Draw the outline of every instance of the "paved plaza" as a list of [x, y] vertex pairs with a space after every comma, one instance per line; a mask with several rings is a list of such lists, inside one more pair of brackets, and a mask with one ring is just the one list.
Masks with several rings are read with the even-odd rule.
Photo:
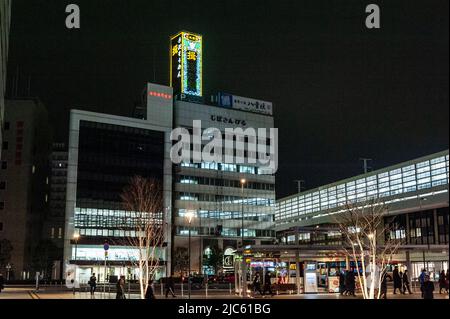
[[[90, 293], [84, 290], [75, 292], [63, 287], [56, 286], [41, 287], [37, 292], [33, 286], [7, 286], [0, 294], [0, 299], [65, 299], [80, 299], [84, 300], [89, 299], [115, 299], [115, 291], [111, 290], [104, 293], [100, 286], [93, 298]], [[342, 296], [336, 293], [320, 293], [318, 294], [284, 294], [262, 297], [258, 295], [253, 299], [350, 299], [362, 299], [361, 293], [355, 297], [351, 296]], [[191, 299], [242, 299], [241, 297], [232, 293], [228, 290], [208, 290], [208, 292], [204, 290], [193, 290], [191, 293]], [[421, 299], [420, 292], [417, 291], [410, 295], [394, 294], [390, 291], [388, 295], [388, 299]], [[167, 299], [188, 299], [188, 294], [186, 290], [182, 292], [177, 289], [175, 298], [169, 296]], [[159, 287], [156, 287], [155, 294], [157, 299], [166, 299]], [[438, 290], [434, 295], [436, 299], [449, 299], [448, 293], [439, 294]], [[126, 294], [127, 299], [139, 299], [139, 294], [135, 292], [131, 292]]]

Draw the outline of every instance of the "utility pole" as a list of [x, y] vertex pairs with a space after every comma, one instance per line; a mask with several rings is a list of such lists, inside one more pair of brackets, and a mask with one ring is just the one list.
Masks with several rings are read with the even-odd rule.
[[305, 185], [305, 180], [295, 180], [293, 181], [297, 183], [297, 189], [298, 193], [302, 193], [301, 192], [303, 188], [304, 183]]
[[368, 169], [371, 167], [368, 166], [368, 162], [372, 161], [372, 159], [368, 158], [361, 158], [358, 160], [363, 161], [364, 172], [365, 174], [368, 173]]

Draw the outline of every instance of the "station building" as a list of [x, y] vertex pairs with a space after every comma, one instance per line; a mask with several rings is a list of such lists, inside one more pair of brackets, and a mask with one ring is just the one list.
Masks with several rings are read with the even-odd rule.
[[288, 283], [298, 284], [299, 291], [304, 289], [303, 278], [308, 271], [317, 274], [318, 291], [336, 291], [336, 269], [348, 269], [355, 264], [342, 253], [343, 240], [336, 223], [339, 214], [345, 212], [348, 203], [358, 204], [367, 203], [369, 199], [374, 199], [379, 203], [383, 203], [387, 209], [384, 218], [384, 225], [389, 227], [389, 238], [398, 241], [400, 245], [391, 263], [400, 266], [400, 269], [408, 269], [413, 280], [417, 278], [421, 269], [426, 269], [430, 272], [432, 279], [436, 279], [440, 271], [449, 269], [449, 194], [448, 190], [449, 172], [449, 150], [440, 152], [360, 175], [326, 185], [278, 200], [275, 217], [276, 245], [272, 245], [248, 247], [247, 253], [254, 269], [273, 270], [278, 267], [282, 267]]

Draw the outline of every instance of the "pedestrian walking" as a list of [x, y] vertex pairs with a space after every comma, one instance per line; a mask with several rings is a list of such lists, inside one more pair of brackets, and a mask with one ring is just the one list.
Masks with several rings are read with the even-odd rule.
[[[156, 299], [155, 296], [153, 286], [153, 280], [150, 279], [148, 282], [148, 284], [145, 295], [145, 299]], [[167, 298], [167, 295], [166, 296]]]
[[256, 274], [253, 281], [253, 289], [255, 296], [257, 291], [258, 292], [259, 292], [262, 297], [263, 293], [261, 289], [261, 280], [260, 275], [261, 274], [257, 273]]
[[425, 281], [425, 276], [427, 275], [425, 269], [423, 269], [422, 268], [421, 273], [419, 277], [419, 279], [421, 294], [422, 298], [424, 297], [424, 293], [423, 289]]
[[95, 275], [95, 273], [93, 273], [89, 280], [88, 285], [89, 283], [90, 288], [90, 292], [91, 296], [94, 296], [96, 289], [96, 283], [97, 279]]
[[430, 276], [428, 274], [424, 276], [423, 293], [423, 299], [434, 299], [434, 283], [430, 280]]
[[442, 289], [444, 289], [445, 293], [448, 289], [447, 288], [446, 275], [444, 270], [442, 270], [439, 275], [439, 294], [442, 294]]
[[269, 292], [272, 297], [274, 294], [271, 288], [271, 274], [268, 270], [265, 275], [264, 281], [264, 288], [263, 293], [265, 296], [266, 292]]
[[355, 296], [356, 283], [355, 278], [354, 270], [352, 269], [349, 271], [348, 272], [346, 278], [346, 285], [347, 295], [351, 295]]
[[447, 269], [446, 276], [445, 275], [446, 279], [446, 292], [449, 293], [449, 269]]
[[1, 292], [4, 288], [4, 278], [2, 273], [0, 273], [0, 294]]
[[396, 290], [399, 289], [400, 293], [402, 293], [402, 279], [399, 273], [399, 271], [398, 266], [395, 266], [393, 272], [393, 279], [394, 287], [393, 294], [396, 294]]
[[176, 296], [174, 292], [174, 283], [173, 278], [174, 277], [170, 276], [166, 278], [166, 281], [165, 296], [167, 298], [169, 294], [170, 293], [174, 299]]
[[394, 279], [388, 274], [386, 270], [384, 270], [382, 276], [380, 286], [380, 293], [379, 298], [382, 299], [387, 299], [387, 283], [388, 279], [391, 281]]
[[340, 295], [344, 295], [346, 291], [345, 286], [345, 273], [339, 269], [338, 271], [339, 277], [339, 289]]
[[121, 276], [116, 285], [116, 299], [126, 299], [125, 294], [125, 277], [123, 276]]
[[411, 290], [410, 289], [410, 284], [408, 274], [408, 270], [405, 270], [402, 277], [403, 290], [403, 294], [405, 294], [407, 289], [408, 293], [408, 294], [412, 294]]

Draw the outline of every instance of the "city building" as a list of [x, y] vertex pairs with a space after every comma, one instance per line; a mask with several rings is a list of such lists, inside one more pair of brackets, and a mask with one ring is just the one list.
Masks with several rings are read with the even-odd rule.
[[260, 253], [259, 258], [252, 258], [253, 267], [261, 267], [264, 257], [267, 262], [267, 269], [272, 270], [276, 265], [284, 267], [285, 273], [290, 282], [302, 286], [304, 275], [309, 265], [317, 275], [318, 286], [325, 291], [335, 291], [331, 284], [336, 281], [336, 268], [347, 269], [353, 264], [343, 253], [342, 246], [346, 245], [338, 226], [339, 214], [347, 211], [348, 204], [355, 205], [370, 204], [370, 200], [384, 204], [387, 209], [383, 221], [382, 230], [386, 227], [389, 231], [378, 244], [383, 245], [387, 237], [400, 243], [391, 263], [400, 266], [400, 269], [408, 269], [413, 280], [417, 279], [421, 269], [427, 269], [435, 279], [440, 271], [449, 267], [449, 150], [440, 152], [374, 171], [296, 194], [277, 201], [274, 230], [276, 231], [277, 245], [267, 246], [255, 246], [251, 248], [252, 254]]
[[[160, 181], [163, 185], [164, 197], [164, 207], [169, 211], [171, 206], [172, 170], [169, 154], [171, 144], [169, 139], [172, 126], [172, 109], [171, 100], [155, 97], [149, 101], [148, 115], [147, 120], [74, 110], [70, 114], [70, 125], [68, 151], [67, 180], [65, 211], [64, 260], [65, 267], [70, 264], [78, 265], [77, 278], [78, 282], [87, 282], [92, 272], [96, 273], [99, 281], [103, 281], [111, 276], [126, 275], [129, 280], [140, 276], [135, 263], [138, 258], [138, 248], [130, 246], [128, 239], [133, 236], [132, 226], [126, 227], [133, 213], [124, 210], [121, 195], [134, 176], [139, 176]], [[162, 248], [158, 253], [162, 267], [156, 276], [162, 276], [167, 266], [167, 248]], [[149, 85], [152, 91], [172, 96], [172, 88], [155, 85]], [[105, 258], [104, 243], [110, 244], [109, 255]], [[170, 245], [170, 237], [165, 240]], [[171, 220], [166, 215], [165, 220]]]
[[[249, 153], [245, 153], [245, 160], [243, 164], [220, 162], [208, 162], [203, 160], [199, 163], [182, 163], [174, 166], [174, 198], [173, 207], [174, 240], [173, 251], [178, 255], [188, 247], [189, 230], [191, 230], [191, 270], [195, 272], [213, 274], [214, 270], [207, 266], [203, 266], [203, 258], [216, 249], [224, 253], [224, 272], [234, 272], [234, 256], [243, 239], [245, 245], [271, 244], [275, 234], [272, 230], [275, 210], [275, 175], [265, 173], [263, 165], [253, 164], [248, 164]], [[201, 104], [178, 100], [174, 100], [174, 127], [180, 127], [185, 128], [192, 133], [194, 120], [200, 120], [203, 131], [208, 128], [217, 128], [225, 137], [225, 128], [274, 128], [273, 115], [212, 105]], [[194, 211], [194, 218], [190, 224], [185, 215], [190, 211]], [[180, 273], [180, 267], [174, 267], [175, 273]], [[236, 153], [236, 143], [234, 143], [232, 153]], [[206, 145], [210, 140], [203, 140], [201, 144]]]
[[42, 238], [51, 242], [54, 248], [53, 253], [50, 257], [53, 262], [52, 279], [57, 280], [62, 279], [62, 274], [64, 239], [64, 233], [66, 198], [67, 173], [68, 157], [67, 147], [65, 143], [53, 143], [49, 161], [50, 171], [50, 179], [49, 183], [50, 188], [49, 197], [49, 208], [43, 224]]
[[48, 128], [48, 118], [46, 109], [37, 99], [24, 99], [20, 100], [7, 100], [5, 111], [5, 128], [2, 146], [2, 157], [0, 175], [0, 240], [5, 239], [9, 241], [12, 246], [12, 257], [10, 261], [10, 278], [21, 279], [28, 279], [43, 267], [40, 262], [43, 253], [37, 249], [41, 239], [42, 223], [47, 211], [49, 198], [48, 193], [48, 161], [50, 150], [50, 136]]
[[[11, 15], [11, 0], [4, 0], [0, 2], [0, 144], [2, 143], [3, 137], [3, 133], [5, 129], [4, 124], [5, 94], [6, 86], [7, 72], [6, 74], [8, 57], [9, 39], [9, 35]], [[0, 159], [1, 157], [1, 148], [0, 150]]]

